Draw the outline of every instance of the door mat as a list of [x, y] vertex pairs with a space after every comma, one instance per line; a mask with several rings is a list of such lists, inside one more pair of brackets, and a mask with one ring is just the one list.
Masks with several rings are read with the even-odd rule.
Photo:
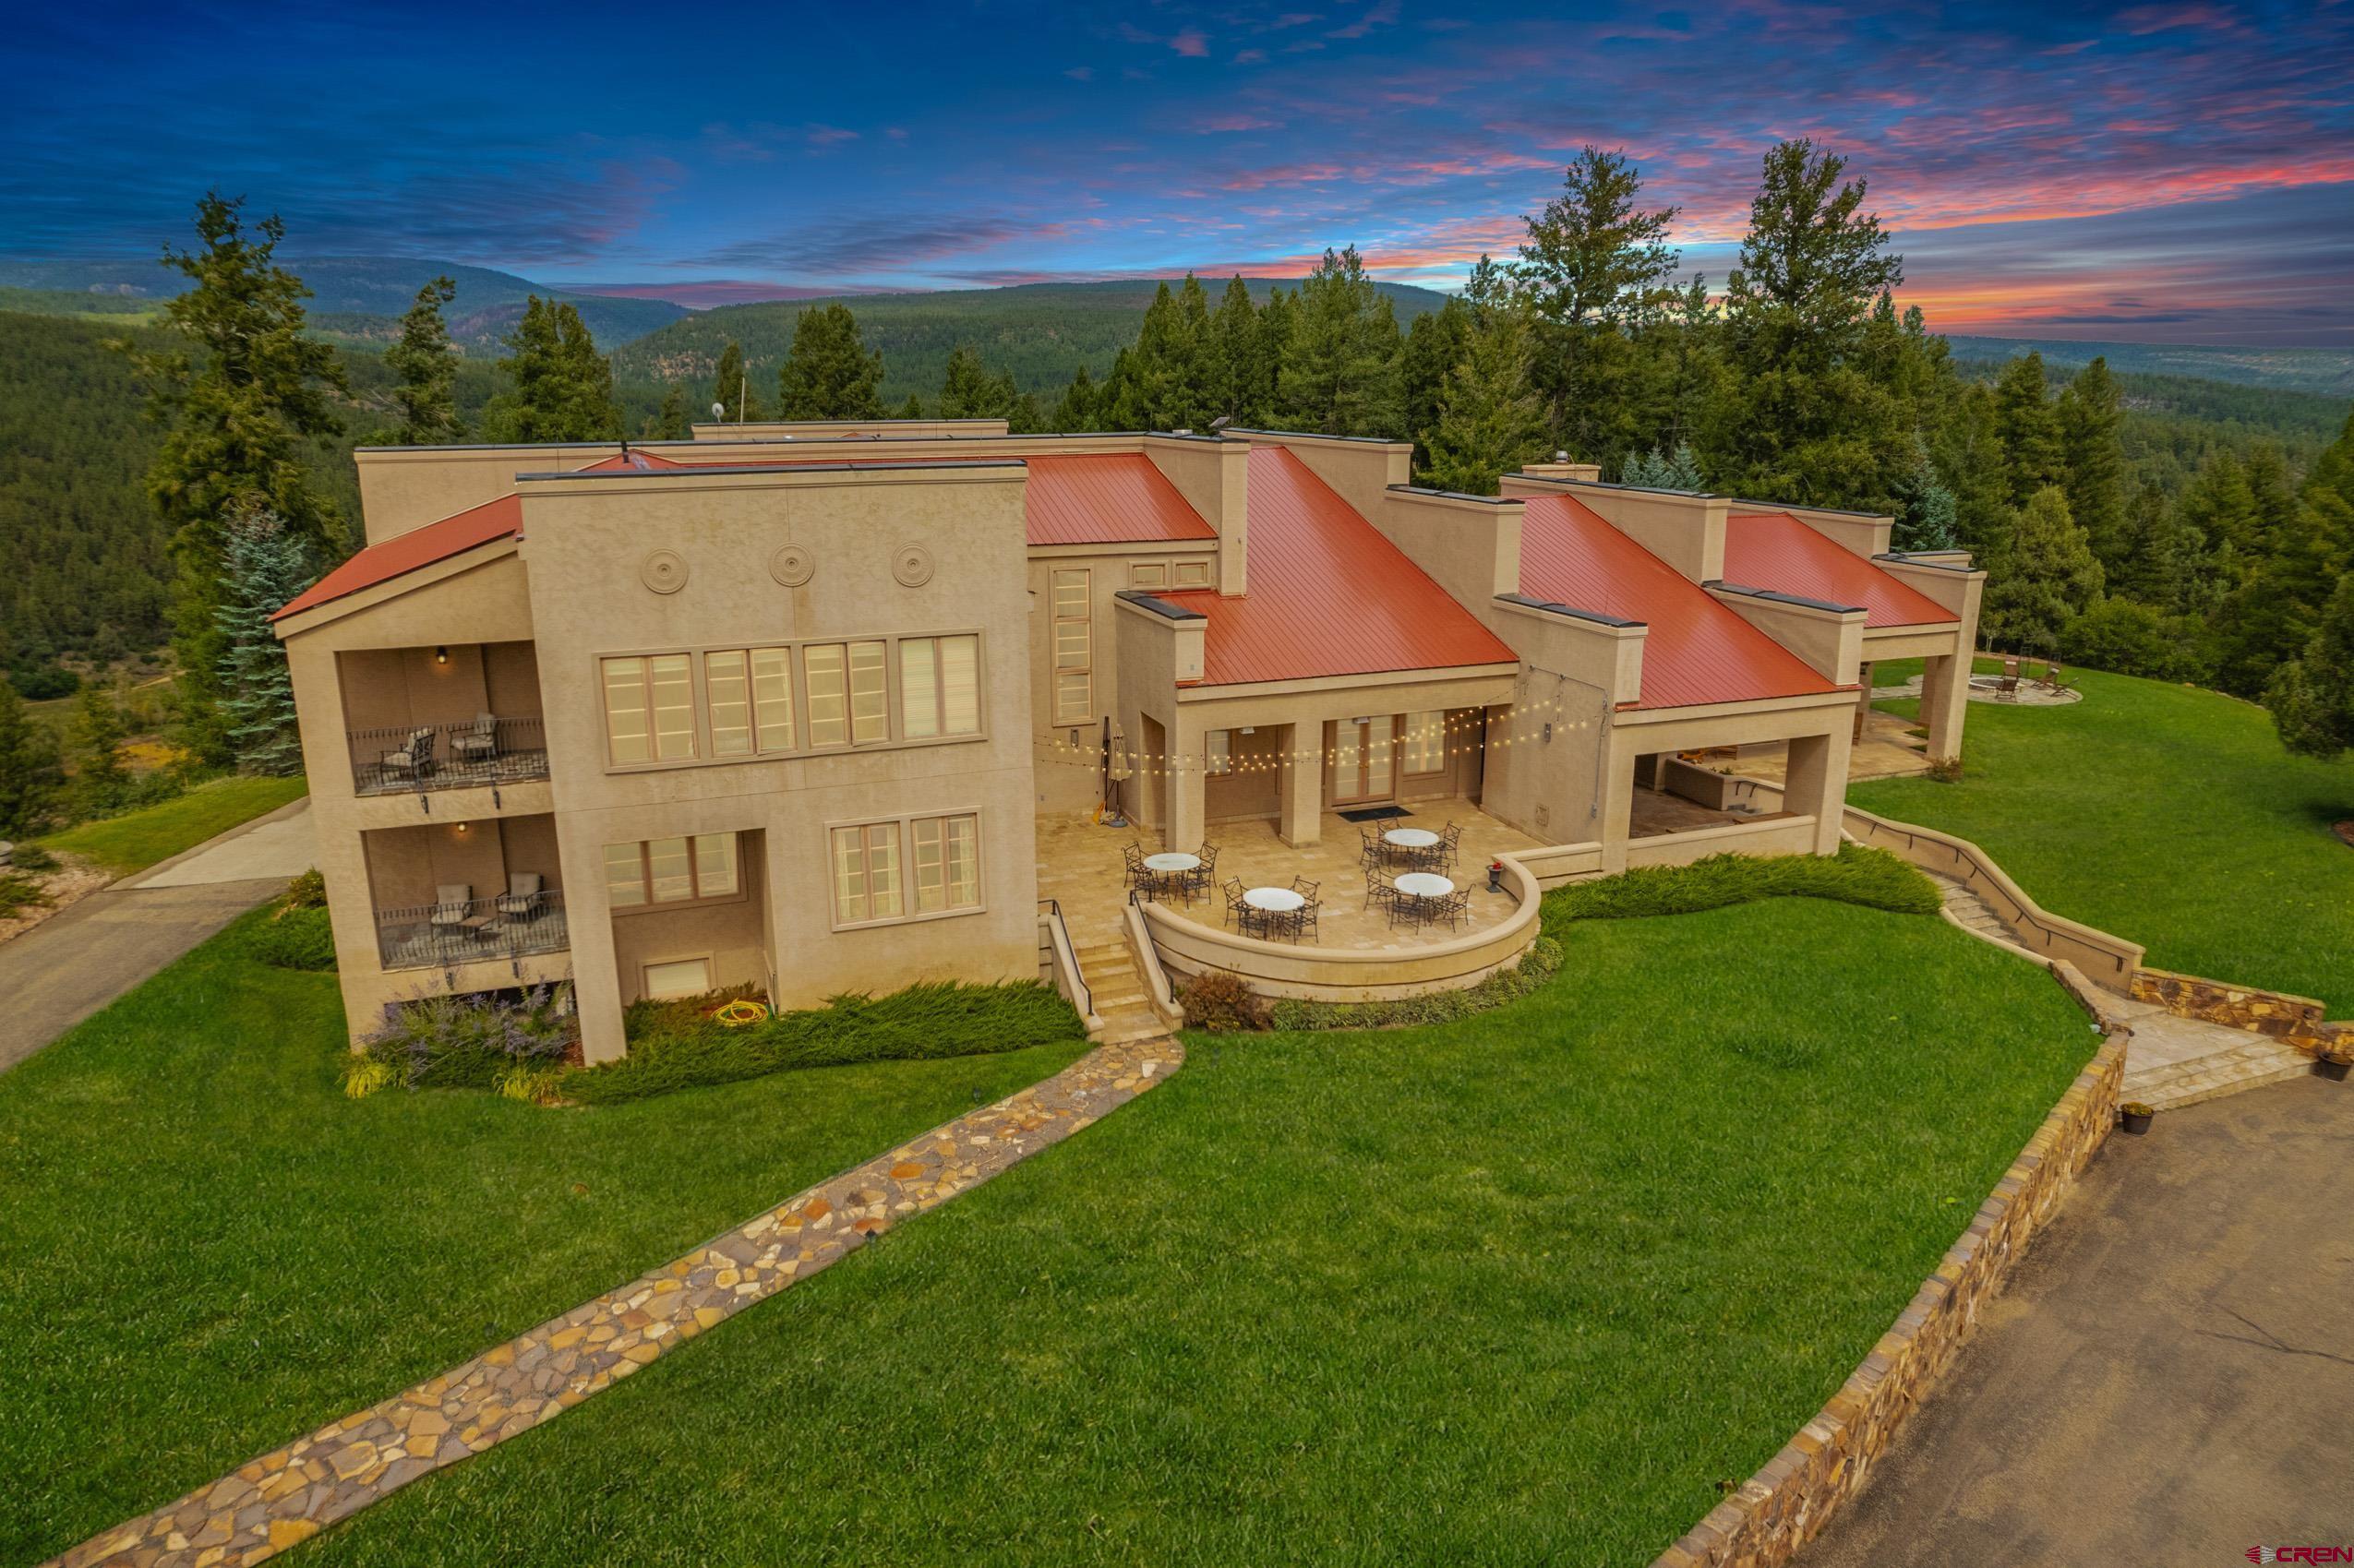
[[1343, 820], [1354, 824], [1406, 817], [1412, 814], [1404, 808], [1393, 804], [1339, 810], [1337, 814]]

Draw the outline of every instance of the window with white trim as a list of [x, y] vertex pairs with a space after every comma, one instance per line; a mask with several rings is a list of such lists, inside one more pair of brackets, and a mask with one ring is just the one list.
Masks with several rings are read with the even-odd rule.
[[742, 889], [739, 835], [733, 832], [608, 844], [604, 848], [608, 903], [616, 910], [727, 899], [737, 896]]
[[907, 740], [979, 734], [980, 726], [978, 638], [970, 635], [900, 639], [899, 645], [901, 736]]
[[696, 755], [691, 661], [686, 653], [607, 658], [602, 664], [610, 760], [618, 764], [692, 760]]
[[1427, 774], [1441, 772], [1445, 769], [1445, 713], [1442, 710], [1408, 713], [1403, 746], [1403, 772], [1409, 774]]
[[888, 822], [832, 830], [835, 923], [845, 925], [900, 917], [902, 914], [898, 851], [899, 823]]
[[1061, 724], [1086, 723], [1094, 716], [1092, 684], [1092, 635], [1090, 574], [1089, 569], [1056, 569], [1051, 575], [1054, 674], [1053, 701], [1054, 724]]

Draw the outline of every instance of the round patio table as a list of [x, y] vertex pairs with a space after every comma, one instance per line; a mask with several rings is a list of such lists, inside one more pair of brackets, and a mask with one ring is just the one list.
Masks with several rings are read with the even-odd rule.
[[1427, 872], [1411, 872], [1396, 877], [1394, 885], [1399, 892], [1417, 898], [1440, 898], [1452, 894], [1456, 886], [1447, 877]]
[[1383, 834], [1384, 842], [1393, 846], [1407, 849], [1425, 849], [1436, 846], [1440, 841], [1437, 833], [1428, 829], [1403, 828], [1387, 831]]
[[1169, 876], [1198, 869], [1203, 862], [1197, 855], [1183, 852], [1165, 852], [1144, 856], [1143, 865], [1157, 875]]
[[1303, 909], [1305, 902], [1303, 895], [1291, 889], [1268, 887], [1248, 889], [1242, 896], [1242, 902], [1253, 908], [1271, 913], [1292, 913]]

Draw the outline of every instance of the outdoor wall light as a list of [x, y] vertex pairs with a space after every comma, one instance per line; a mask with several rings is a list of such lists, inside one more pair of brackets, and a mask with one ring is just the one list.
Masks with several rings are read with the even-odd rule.
[[1542, 739], [1548, 744], [1553, 735], [1553, 724], [1549, 720], [1542, 726]]
[[464, 836], [469, 832], [471, 824], [467, 822], [461, 822], [456, 825], [455, 831], [458, 835]]
[[446, 665], [449, 661], [448, 650], [446, 646], [438, 646], [435, 652], [435, 662], [440, 665]]

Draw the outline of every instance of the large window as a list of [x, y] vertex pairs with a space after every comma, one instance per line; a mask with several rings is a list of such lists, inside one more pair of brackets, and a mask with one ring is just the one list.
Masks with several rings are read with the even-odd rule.
[[874, 744], [891, 739], [885, 643], [878, 640], [849, 643], [851, 742], [858, 745]]
[[692, 760], [696, 754], [691, 666], [690, 656], [683, 653], [607, 659], [602, 662], [610, 756], [615, 764]]
[[1051, 576], [1054, 652], [1053, 709], [1055, 724], [1083, 724], [1095, 716], [1092, 686], [1092, 636], [1090, 573], [1087, 569], [1055, 570]]
[[727, 832], [606, 845], [605, 857], [609, 904], [615, 910], [736, 897], [741, 887], [738, 834]]
[[1441, 710], [1408, 713], [1403, 748], [1403, 772], [1408, 774], [1427, 774], [1442, 772], [1445, 767], [1445, 713]]
[[978, 817], [968, 814], [915, 818], [836, 828], [830, 833], [834, 882], [834, 919], [838, 927], [975, 910], [981, 906]]
[[807, 680], [810, 742], [812, 748], [835, 748], [848, 745], [848, 725], [845, 652], [843, 644], [815, 644], [803, 648], [804, 673]]
[[965, 636], [902, 639], [900, 644], [902, 738], [912, 739], [979, 734], [979, 712], [978, 637]]
[[1231, 732], [1223, 728], [1206, 732], [1206, 773], [1210, 776], [1221, 776], [1231, 774], [1233, 771], [1231, 749]]

